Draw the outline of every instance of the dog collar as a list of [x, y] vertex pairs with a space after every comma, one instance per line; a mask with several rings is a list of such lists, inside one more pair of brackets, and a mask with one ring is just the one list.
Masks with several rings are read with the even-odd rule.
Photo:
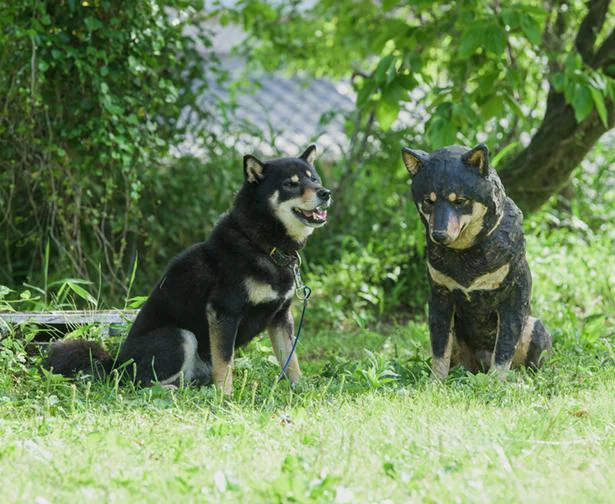
[[277, 247], [273, 247], [268, 255], [269, 259], [277, 266], [282, 267], [291, 267], [298, 263], [300, 264], [300, 257], [298, 253], [290, 254], [280, 251]]

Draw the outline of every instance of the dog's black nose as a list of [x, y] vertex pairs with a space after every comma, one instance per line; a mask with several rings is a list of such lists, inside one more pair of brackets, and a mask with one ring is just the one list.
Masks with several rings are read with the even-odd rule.
[[446, 230], [433, 230], [431, 234], [435, 242], [440, 243], [444, 243], [448, 241], [449, 240], [449, 236]]
[[317, 191], [317, 195], [320, 199], [324, 201], [328, 201], [330, 199], [331, 191], [327, 189], [323, 188]]

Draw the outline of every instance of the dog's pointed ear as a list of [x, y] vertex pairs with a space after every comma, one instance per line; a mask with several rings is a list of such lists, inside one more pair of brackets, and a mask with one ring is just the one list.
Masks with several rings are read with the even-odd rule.
[[298, 158], [302, 159], [308, 163], [308, 164], [313, 165], [316, 158], [317, 152], [317, 146], [314, 144], [310, 144], [306, 149]]
[[264, 164], [259, 160], [255, 157], [251, 155], [245, 155], [243, 159], [244, 171], [245, 180], [250, 183], [255, 183], [263, 178]]
[[487, 146], [483, 144], [480, 144], [475, 147], [467, 152], [462, 156], [462, 161], [469, 166], [474, 168], [478, 170], [480, 174], [485, 175], [488, 173], [489, 163], [489, 151]]
[[429, 156], [426, 152], [419, 150], [414, 150], [407, 147], [402, 147], [402, 158], [405, 165], [412, 178], [418, 173], [427, 160]]

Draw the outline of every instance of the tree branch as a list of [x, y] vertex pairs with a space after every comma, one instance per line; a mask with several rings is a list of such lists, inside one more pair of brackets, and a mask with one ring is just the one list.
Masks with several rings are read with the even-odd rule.
[[548, 64], [550, 72], [553, 73], [560, 70], [561, 65], [558, 59], [559, 48], [563, 45], [562, 37], [566, 31], [567, 25], [567, 19], [561, 6], [567, 5], [567, 1], [558, 1], [550, 5], [548, 10], [549, 12], [556, 11], [555, 19], [551, 27], [548, 18], [544, 31], [542, 44], [545, 49], [548, 56]]
[[597, 51], [591, 61], [591, 66], [596, 69], [599, 68], [604, 68], [610, 63], [615, 64], [615, 30], [613, 30], [603, 42]]
[[579, 28], [575, 41], [575, 47], [585, 62], [589, 64], [594, 56], [594, 46], [596, 38], [604, 23], [610, 0], [590, 0], [588, 3], [588, 11]]

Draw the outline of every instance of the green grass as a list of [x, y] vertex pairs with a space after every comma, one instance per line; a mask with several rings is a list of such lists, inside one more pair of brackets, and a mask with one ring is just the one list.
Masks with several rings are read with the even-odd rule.
[[0, 341], [0, 484], [4, 502], [388, 502], [610, 502], [615, 491], [612, 467], [615, 456], [615, 370], [612, 344], [614, 295], [609, 274], [615, 270], [610, 237], [590, 240], [567, 234], [537, 233], [528, 236], [528, 251], [535, 279], [535, 310], [543, 319], [555, 338], [555, 355], [540, 373], [512, 372], [504, 383], [491, 375], [471, 375], [457, 368], [443, 384], [430, 378], [427, 328], [422, 320], [363, 328], [347, 326], [342, 330], [329, 327], [317, 317], [318, 310], [308, 311], [299, 354], [305, 379], [293, 390], [285, 383], [275, 384], [278, 368], [267, 340], [256, 341], [237, 359], [234, 397], [221, 399], [212, 388], [169, 390], [156, 387], [142, 390], [119, 385], [111, 379], [104, 383], [72, 382], [38, 373], [23, 349], [30, 334], [9, 336]]

